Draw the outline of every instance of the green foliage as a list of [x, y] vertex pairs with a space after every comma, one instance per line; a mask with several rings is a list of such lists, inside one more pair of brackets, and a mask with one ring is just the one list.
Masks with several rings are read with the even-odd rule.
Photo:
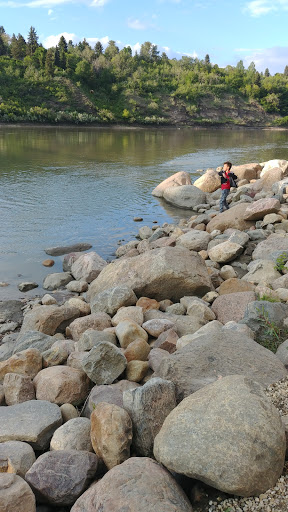
[[[114, 40], [110, 40], [105, 50], [99, 40], [93, 50], [85, 38], [75, 45], [61, 36], [56, 47], [46, 50], [39, 44], [36, 29], [30, 26], [27, 42], [21, 34], [9, 36], [0, 26], [0, 73], [1, 101], [0, 121], [18, 122], [25, 121], [57, 123], [64, 122], [87, 123], [94, 122], [109, 123], [113, 122], [148, 124], [166, 124], [181, 117], [182, 122], [197, 125], [221, 124], [237, 122], [223, 113], [222, 109], [233, 104], [259, 104], [269, 113], [278, 115], [273, 122], [279, 126], [288, 126], [288, 71], [271, 76], [267, 68], [264, 74], [258, 72], [253, 61], [246, 70], [242, 60], [235, 66], [228, 66], [224, 69], [210, 62], [209, 53], [202, 59], [183, 56], [180, 60], [169, 59], [166, 53], [159, 54], [157, 46], [148, 41], [142, 43], [139, 54], [133, 55], [129, 46], [119, 50]], [[218, 109], [219, 115], [215, 122], [205, 112], [206, 108]]]
[[273, 303], [277, 302], [281, 302], [280, 299], [278, 299], [267, 294], [262, 294], [264, 295], [257, 295], [257, 300], [262, 301], [267, 301]]
[[285, 266], [288, 259], [288, 254], [287, 252], [283, 252], [282, 254], [277, 257], [275, 266], [274, 267], [275, 270], [282, 273], [283, 270]]
[[281, 328], [276, 325], [275, 322], [271, 321], [267, 312], [265, 310], [263, 305], [262, 308], [257, 308], [259, 322], [261, 323], [264, 331], [260, 341], [256, 339], [257, 342], [274, 353], [276, 353], [278, 348], [288, 337], [288, 328]]

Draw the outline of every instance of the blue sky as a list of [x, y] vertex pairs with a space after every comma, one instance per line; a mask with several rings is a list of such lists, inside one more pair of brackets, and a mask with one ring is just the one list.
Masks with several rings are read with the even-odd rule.
[[264, 71], [267, 66], [271, 73], [282, 72], [288, 63], [288, 0], [173, 0], [147, 0], [139, 2], [130, 0], [0, 0], [1, 16], [0, 22], [9, 35], [21, 33], [26, 39], [30, 25], [35, 26], [40, 41], [46, 47], [56, 45], [61, 35], [76, 42], [86, 37], [92, 46], [99, 40], [106, 46], [109, 39], [115, 40], [120, 48], [130, 45], [134, 51], [140, 48], [141, 43], [148, 41], [157, 45], [160, 51], [164, 51], [172, 58], [180, 58], [183, 54], [204, 58], [208, 52], [211, 61], [223, 67], [229, 64], [234, 65], [242, 58], [246, 67], [254, 60], [258, 71]]

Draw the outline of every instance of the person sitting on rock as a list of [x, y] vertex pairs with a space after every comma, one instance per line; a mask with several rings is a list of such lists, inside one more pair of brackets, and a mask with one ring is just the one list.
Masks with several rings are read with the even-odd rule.
[[237, 176], [232, 172], [231, 171], [232, 163], [228, 161], [223, 163], [223, 170], [218, 173], [221, 178], [221, 189], [222, 191], [220, 201], [220, 213], [224, 212], [222, 208], [229, 209], [229, 207], [227, 203], [227, 197], [229, 193], [231, 187], [231, 183], [230, 179], [231, 177], [234, 181], [237, 180]]

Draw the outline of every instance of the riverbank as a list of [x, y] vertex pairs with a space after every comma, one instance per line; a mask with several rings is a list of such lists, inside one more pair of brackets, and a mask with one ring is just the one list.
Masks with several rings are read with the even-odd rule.
[[[63, 271], [48, 274], [43, 284], [46, 294], [32, 301], [3, 301], [0, 305], [3, 337], [0, 349], [0, 457], [3, 462], [5, 490], [0, 486], [0, 496], [9, 512], [12, 497], [19, 496], [29, 512], [36, 512], [35, 502], [67, 512], [91, 511], [91, 501], [95, 511], [116, 512], [125, 506], [141, 512], [152, 506], [158, 511], [209, 512], [233, 510], [266, 512], [287, 510], [288, 481], [285, 460], [288, 425], [287, 389], [288, 285], [288, 161], [279, 160], [232, 167], [238, 178], [238, 187], [228, 195], [229, 209], [219, 214], [220, 179], [216, 170], [209, 169], [192, 185], [189, 173], [177, 173], [158, 185], [152, 193], [175, 205], [184, 200], [190, 215], [176, 223], [140, 225], [136, 238], [117, 248], [115, 261], [109, 263], [94, 251], [87, 252], [83, 246], [47, 248], [47, 261], [63, 256]], [[29, 465], [16, 458], [12, 441], [18, 440], [17, 449], [29, 454]], [[8, 466], [17, 477], [7, 474]]]

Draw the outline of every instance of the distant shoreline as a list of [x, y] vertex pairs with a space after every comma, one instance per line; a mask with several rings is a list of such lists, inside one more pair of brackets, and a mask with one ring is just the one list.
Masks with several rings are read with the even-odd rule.
[[27, 128], [25, 127], [34, 128], [42, 128], [77, 129], [99, 129], [120, 130], [124, 129], [133, 131], [134, 130], [161, 129], [168, 130], [176, 129], [207, 130], [223, 130], [227, 129], [231, 130], [258, 130], [281, 131], [287, 131], [288, 127], [266, 126], [235, 125], [231, 124], [198, 125], [163, 125], [155, 124], [143, 125], [111, 124], [72, 124], [63, 123], [65, 124], [37, 123], [28, 122], [18, 123], [0, 123], [0, 128]]

